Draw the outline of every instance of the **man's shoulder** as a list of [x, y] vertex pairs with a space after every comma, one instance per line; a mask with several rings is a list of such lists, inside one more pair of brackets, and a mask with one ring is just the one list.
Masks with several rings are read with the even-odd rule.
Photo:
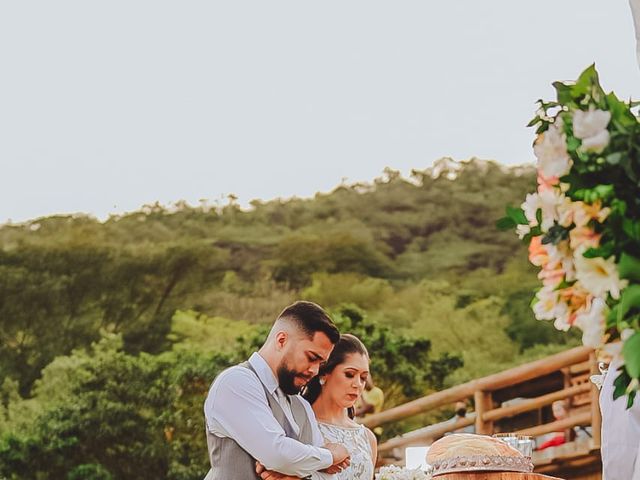
[[241, 364], [239, 365], [235, 365], [228, 368], [221, 372], [215, 379], [211, 388], [214, 389], [225, 388], [231, 386], [239, 386], [243, 385], [252, 386], [259, 386], [260, 382], [256, 374]]

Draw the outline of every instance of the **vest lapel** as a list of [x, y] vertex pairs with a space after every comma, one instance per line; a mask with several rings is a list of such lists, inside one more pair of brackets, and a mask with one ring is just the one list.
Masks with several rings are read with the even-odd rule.
[[[276, 419], [283, 428], [287, 437], [299, 440], [299, 438], [284, 412], [280, 404], [267, 389], [260, 379], [260, 378], [255, 370], [248, 361], [241, 364], [241, 365], [250, 370], [256, 375], [262, 386], [266, 396], [269, 405]], [[294, 409], [294, 405], [300, 402], [291, 402], [292, 412], [295, 420], [298, 424], [300, 428], [300, 432], [302, 432], [302, 426], [304, 422], [301, 424], [299, 418], [296, 414], [296, 410]], [[304, 408], [300, 403], [299, 407]], [[303, 412], [304, 415], [307, 412]]]

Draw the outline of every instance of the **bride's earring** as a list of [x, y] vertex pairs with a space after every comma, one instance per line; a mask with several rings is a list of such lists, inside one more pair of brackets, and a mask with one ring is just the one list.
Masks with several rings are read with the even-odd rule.
[[326, 382], [326, 380], [321, 378], [319, 381], [320, 385], [324, 385]]

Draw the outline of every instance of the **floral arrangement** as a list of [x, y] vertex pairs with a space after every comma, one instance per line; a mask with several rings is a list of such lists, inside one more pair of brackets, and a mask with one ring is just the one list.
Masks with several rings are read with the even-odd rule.
[[392, 465], [380, 467], [379, 471], [375, 476], [375, 480], [429, 480], [432, 478], [430, 474], [425, 472], [418, 468], [414, 469], [409, 469]]
[[556, 82], [557, 101], [538, 101], [539, 110], [529, 126], [538, 129], [533, 149], [537, 159], [537, 191], [527, 195], [520, 208], [507, 207], [507, 216], [497, 222], [500, 229], [513, 229], [529, 246], [529, 260], [541, 269], [538, 276], [542, 283], [532, 303], [534, 314], [538, 320], [553, 320], [556, 328], [564, 331], [575, 326], [583, 331], [583, 344], [596, 348], [603, 348], [613, 354], [622, 353], [624, 364], [615, 380], [614, 399], [627, 394], [627, 405], [632, 406], [640, 381], [640, 123], [633, 110], [638, 104], [619, 100], [613, 93], [606, 94], [601, 87], [595, 67], [591, 66], [584, 71], [575, 83]]

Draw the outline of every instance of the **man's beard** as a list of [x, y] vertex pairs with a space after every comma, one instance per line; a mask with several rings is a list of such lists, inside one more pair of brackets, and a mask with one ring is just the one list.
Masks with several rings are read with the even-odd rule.
[[299, 374], [295, 371], [287, 367], [283, 361], [277, 370], [277, 375], [278, 383], [280, 388], [285, 394], [290, 395], [295, 395], [299, 394], [304, 385], [304, 384], [299, 387], [295, 385], [295, 378], [301, 378], [306, 380], [305, 384], [311, 379], [303, 375]]

